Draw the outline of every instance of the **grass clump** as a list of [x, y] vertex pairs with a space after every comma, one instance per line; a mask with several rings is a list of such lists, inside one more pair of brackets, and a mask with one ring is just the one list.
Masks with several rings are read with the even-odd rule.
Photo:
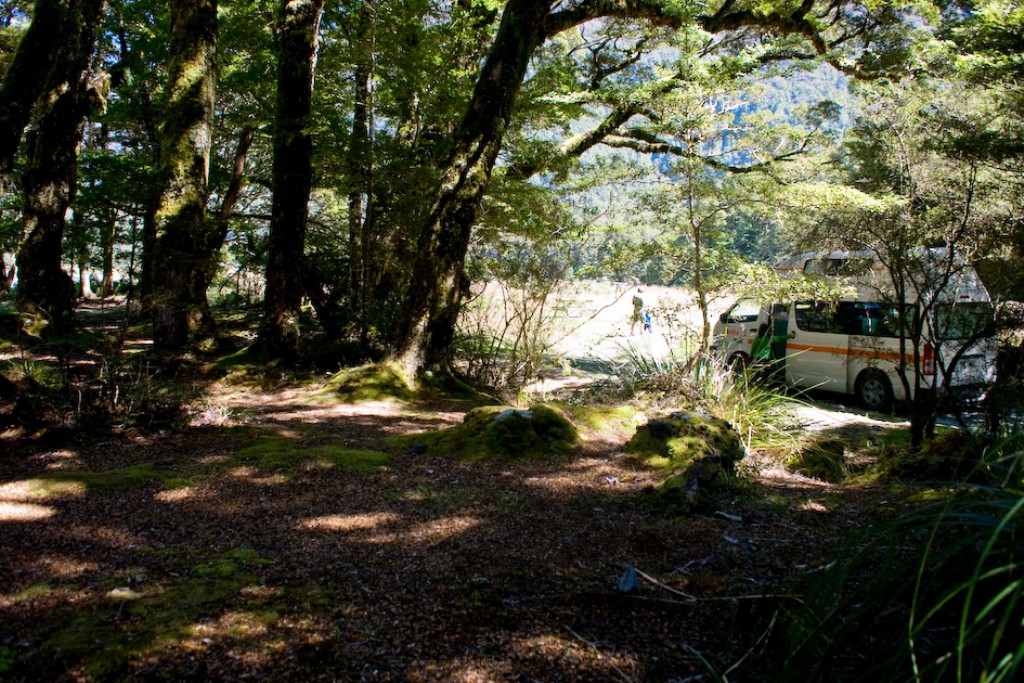
[[810, 444], [789, 458], [786, 463], [787, 468], [791, 470], [812, 478], [832, 483], [840, 483], [847, 477], [848, 469], [845, 458], [846, 446], [845, 442], [839, 439], [824, 439]]
[[462, 424], [437, 432], [402, 437], [395, 441], [402, 445], [453, 455], [466, 460], [480, 460], [496, 457], [515, 459], [531, 459], [562, 455], [573, 452], [579, 444], [579, 436], [575, 426], [558, 407], [538, 403], [526, 410], [502, 406], [479, 407], [467, 413]]
[[725, 366], [722, 360], [712, 355], [683, 355], [671, 354], [666, 358], [660, 358], [642, 348], [628, 347], [624, 359], [612, 365], [614, 373], [628, 395], [639, 395], [683, 405], [726, 421], [747, 440], [749, 446], [771, 446], [780, 441], [792, 441], [788, 434], [788, 407], [794, 400], [755, 373], [738, 373]]
[[842, 681], [1015, 681], [1024, 675], [1024, 566], [1020, 561], [1020, 540], [1024, 530], [1024, 497], [1017, 491], [961, 488], [941, 505], [922, 506], [893, 523], [872, 527], [852, 540], [842, 551], [843, 558], [812, 582], [802, 607], [789, 616], [784, 641], [769, 649], [780, 659], [770, 664], [774, 680]]

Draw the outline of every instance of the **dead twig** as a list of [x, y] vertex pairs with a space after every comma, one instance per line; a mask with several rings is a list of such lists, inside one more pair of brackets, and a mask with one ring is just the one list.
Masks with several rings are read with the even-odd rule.
[[[585, 638], [570, 627], [567, 626], [566, 629], [574, 638], [589, 646], [597, 652], [599, 658], [604, 659], [604, 654], [596, 644]], [[608, 663], [619, 676], [620, 680], [629, 683], [638, 683], [638, 679], [631, 676], [625, 672], [614, 663], [609, 660]]]
[[766, 629], [745, 654], [725, 671], [722, 675], [723, 680], [727, 680], [727, 676], [739, 667], [760, 645], [769, 635], [773, 629], [777, 619], [778, 610], [773, 615]]

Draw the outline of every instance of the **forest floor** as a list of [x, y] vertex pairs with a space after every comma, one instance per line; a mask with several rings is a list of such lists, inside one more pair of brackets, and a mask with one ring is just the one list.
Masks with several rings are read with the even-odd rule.
[[[59, 439], [7, 433], [0, 440], [0, 680], [151, 680], [554, 681], [695, 681], [760, 679], [754, 663], [779, 629], [777, 616], [798, 605], [809, 578], [835, 560], [852, 532], [900, 514], [904, 502], [885, 485], [825, 483], [768, 467], [749, 467], [732, 497], [698, 515], [666, 516], [648, 503], [644, 492], [656, 473], [624, 451], [624, 439], [590, 434], [575, 454], [544, 460], [465, 461], [395, 445], [391, 437], [457, 425], [472, 404], [451, 400], [338, 404], [317, 384], [286, 382], [264, 387], [190, 374], [193, 409], [189, 425], [158, 430], [122, 428], [71, 431]], [[793, 413], [806, 431], [859, 443], [889, 433], [895, 425], [845, 411], [812, 411]], [[619, 592], [617, 582], [630, 567], [640, 576], [638, 593]]]

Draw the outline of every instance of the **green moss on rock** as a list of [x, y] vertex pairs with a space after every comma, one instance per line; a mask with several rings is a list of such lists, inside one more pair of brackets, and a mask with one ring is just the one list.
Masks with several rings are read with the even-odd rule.
[[732, 486], [736, 465], [747, 453], [742, 441], [729, 422], [696, 412], [678, 412], [665, 417], [655, 419], [640, 427], [627, 445], [627, 449], [661, 471], [663, 480], [653, 489], [656, 502], [670, 511], [687, 512], [710, 505]]
[[542, 458], [571, 452], [579, 445], [579, 437], [575, 426], [557, 407], [538, 403], [528, 409], [518, 409], [505, 406], [491, 406], [479, 407], [467, 413], [462, 424], [437, 432], [409, 436], [401, 439], [402, 445], [453, 455], [468, 460], [479, 460], [497, 457], [516, 459]]
[[411, 382], [399, 365], [388, 362], [384, 363], [366, 365], [355, 368], [343, 370], [331, 377], [325, 388], [325, 392], [345, 402], [353, 403], [369, 401], [393, 400], [404, 401], [412, 400], [415, 396], [415, 391]]
[[574, 423], [585, 431], [598, 437], [623, 441], [627, 440], [630, 436], [643, 421], [643, 413], [638, 408], [628, 405], [603, 406], [595, 405], [576, 405], [566, 409]]
[[886, 466], [890, 475], [898, 479], [913, 481], [956, 481], [989, 484], [1001, 480], [1001, 473], [996, 473], [984, 462], [985, 443], [963, 429], [938, 430], [936, 435], [924, 443], [919, 452], [913, 452], [908, 448], [890, 454]]

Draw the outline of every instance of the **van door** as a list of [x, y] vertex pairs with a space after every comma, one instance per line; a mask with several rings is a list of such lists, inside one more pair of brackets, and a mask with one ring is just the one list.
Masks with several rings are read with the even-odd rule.
[[797, 387], [817, 388], [844, 393], [848, 392], [848, 371], [849, 335], [844, 333], [838, 304], [829, 302], [795, 302], [789, 323], [790, 337], [786, 346], [786, 380]]
[[754, 342], [758, 335], [760, 327], [764, 323], [767, 314], [759, 301], [752, 299], [744, 299], [739, 301], [724, 313], [715, 327], [716, 336], [721, 336], [720, 346], [724, 356], [730, 361], [741, 356], [744, 363], [751, 361]]

